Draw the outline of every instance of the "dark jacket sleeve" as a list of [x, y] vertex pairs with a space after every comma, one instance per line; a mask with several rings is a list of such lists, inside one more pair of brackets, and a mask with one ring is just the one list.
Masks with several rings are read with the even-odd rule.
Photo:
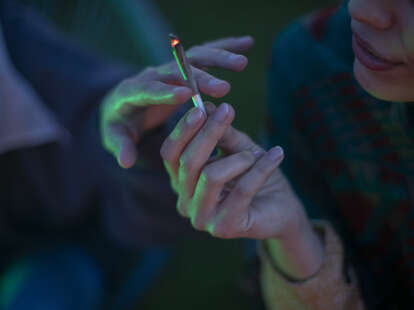
[[139, 147], [141, 159], [136, 168], [126, 171], [118, 167], [114, 159], [103, 149], [98, 128], [98, 115], [100, 102], [107, 92], [121, 80], [133, 74], [130, 69], [111, 64], [66, 41], [36, 14], [11, 1], [2, 1], [0, 15], [8, 48], [15, 66], [22, 75], [34, 88], [45, 104], [72, 137], [68, 142], [51, 144], [9, 152], [0, 158], [1, 175], [0, 180], [2, 194], [0, 200], [0, 238], [7, 242], [42, 240], [45, 235], [58, 238], [62, 235], [78, 233], [82, 236], [85, 230], [94, 230], [99, 235], [132, 247], [174, 238], [191, 231], [175, 213], [176, 198], [171, 189], [159, 155], [159, 148], [168, 131], [168, 126], [161, 127], [146, 137]]

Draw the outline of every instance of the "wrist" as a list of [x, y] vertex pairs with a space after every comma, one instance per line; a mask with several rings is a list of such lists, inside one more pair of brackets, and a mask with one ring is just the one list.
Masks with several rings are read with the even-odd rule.
[[299, 229], [290, 232], [282, 237], [275, 239], [269, 239], [266, 241], [270, 257], [281, 272], [293, 279], [308, 279], [317, 273], [320, 269], [324, 260], [324, 245], [321, 237], [317, 232], [313, 230], [312, 226], [309, 220], [305, 217], [302, 224]]

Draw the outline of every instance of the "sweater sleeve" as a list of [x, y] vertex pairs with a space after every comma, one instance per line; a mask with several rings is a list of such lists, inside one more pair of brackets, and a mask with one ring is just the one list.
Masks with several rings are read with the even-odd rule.
[[320, 232], [323, 237], [325, 245], [325, 259], [321, 268], [317, 274], [310, 279], [303, 282], [291, 282], [285, 278], [282, 274], [277, 271], [272, 260], [263, 243], [259, 246], [259, 251], [262, 263], [261, 280], [264, 300], [268, 310], [299, 310], [303, 309], [310, 310], [332, 310], [336, 309], [347, 310], [361, 310], [365, 309], [358, 287], [358, 282], [352, 269], [350, 267], [344, 274], [344, 257], [342, 244], [339, 237], [329, 223], [322, 221], [314, 221], [314, 229]]

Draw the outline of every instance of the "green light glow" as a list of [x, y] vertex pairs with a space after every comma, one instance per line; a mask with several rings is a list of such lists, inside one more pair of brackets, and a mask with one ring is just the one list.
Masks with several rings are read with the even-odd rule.
[[[137, 119], [137, 113], [133, 113], [133, 109], [143, 108], [149, 105], [154, 104], [153, 105], [171, 103], [174, 94], [172, 92], [156, 93], [152, 89], [137, 91], [136, 85], [131, 85], [128, 87], [126, 86], [122, 88], [122, 92], [118, 89], [109, 96], [103, 106], [103, 118], [101, 131], [105, 133], [105, 126], [118, 124], [122, 125], [129, 124], [133, 127], [140, 127], [145, 128], [145, 119]], [[113, 152], [117, 154], [121, 146], [116, 139], [105, 139], [106, 147]]]
[[2, 280], [0, 283], [0, 308], [4, 309], [8, 309], [11, 304], [16, 297], [18, 292], [27, 276], [29, 272], [29, 269], [27, 265], [20, 264], [16, 266], [10, 270], [4, 275]]
[[176, 127], [169, 136], [172, 141], [177, 141], [182, 135], [182, 129], [180, 127]]

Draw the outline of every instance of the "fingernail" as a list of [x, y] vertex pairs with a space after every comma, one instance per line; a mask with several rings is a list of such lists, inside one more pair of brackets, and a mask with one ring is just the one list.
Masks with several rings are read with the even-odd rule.
[[215, 79], [211, 79], [209, 82], [209, 86], [212, 87], [216, 87], [220, 85], [223, 85], [224, 83], [224, 81], [219, 80]]
[[202, 117], [203, 116], [203, 112], [198, 108], [194, 108], [194, 110], [187, 116], [186, 120], [189, 125], [193, 125], [197, 123]]
[[241, 55], [233, 54], [230, 57], [230, 61], [235, 62], [241, 62], [245, 60], [245, 57]]
[[278, 161], [282, 157], [284, 153], [283, 149], [279, 146], [277, 146], [273, 148], [268, 152], [268, 158], [273, 161]]
[[228, 104], [224, 103], [223, 104], [219, 106], [219, 107], [216, 111], [214, 115], [214, 119], [217, 121], [222, 122], [226, 119], [229, 112], [229, 109]]

